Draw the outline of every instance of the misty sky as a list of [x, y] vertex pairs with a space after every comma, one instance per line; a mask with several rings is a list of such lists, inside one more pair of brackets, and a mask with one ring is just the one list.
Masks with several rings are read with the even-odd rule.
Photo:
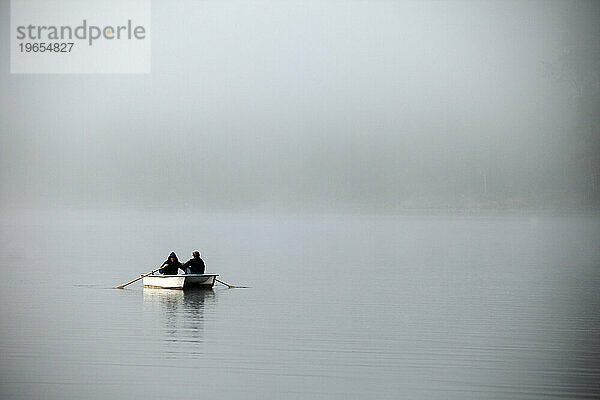
[[598, 197], [600, 111], [600, 3], [564, 1], [334, 2], [241, 2], [152, 1], [152, 74], [143, 75], [21, 75], [9, 73], [9, 0], [0, 2], [0, 134], [1, 200], [4, 207], [135, 207], [139, 206], [260, 209], [320, 207], [362, 209], [391, 209], [429, 204], [473, 204], [484, 201]]

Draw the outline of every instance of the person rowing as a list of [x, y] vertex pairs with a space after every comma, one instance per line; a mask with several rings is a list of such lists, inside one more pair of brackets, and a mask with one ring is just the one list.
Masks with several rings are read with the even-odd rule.
[[186, 274], [204, 274], [205, 270], [205, 264], [201, 257], [199, 251], [194, 251], [192, 254], [193, 258], [184, 263], [182, 267]]
[[168, 258], [163, 264], [159, 270], [160, 273], [164, 275], [178, 275], [178, 269], [184, 269], [181, 263], [174, 252], [171, 252]]

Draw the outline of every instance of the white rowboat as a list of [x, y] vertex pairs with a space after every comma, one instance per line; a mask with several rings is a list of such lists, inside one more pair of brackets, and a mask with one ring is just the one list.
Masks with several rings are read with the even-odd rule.
[[176, 289], [201, 288], [209, 289], [213, 287], [216, 279], [219, 275], [217, 274], [187, 274], [183, 275], [150, 275], [143, 278], [143, 286], [147, 288]]

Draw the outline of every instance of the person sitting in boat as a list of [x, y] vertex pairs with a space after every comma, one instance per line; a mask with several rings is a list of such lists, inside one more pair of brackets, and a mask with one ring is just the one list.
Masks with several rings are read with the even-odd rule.
[[168, 258], [163, 264], [161, 268], [159, 270], [160, 273], [164, 275], [177, 275], [178, 273], [178, 269], [181, 268], [183, 269], [181, 263], [174, 252], [171, 252], [171, 253]]
[[201, 257], [199, 251], [194, 251], [192, 254], [193, 258], [184, 263], [182, 268], [186, 274], [204, 274], [205, 268], [205, 264]]

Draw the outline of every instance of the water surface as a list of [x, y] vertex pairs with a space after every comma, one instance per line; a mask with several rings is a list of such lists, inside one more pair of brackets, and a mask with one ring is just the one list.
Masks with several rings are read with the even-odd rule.
[[[6, 213], [2, 218], [3, 278], [0, 282], [0, 393], [3, 399], [64, 399], [195, 398], [318, 399], [482, 399], [592, 398], [600, 396], [600, 324], [599, 320], [600, 252], [600, 218], [593, 216], [336, 216], [208, 215], [158, 212], [120, 213]], [[208, 272], [221, 274], [221, 280], [251, 288], [230, 290], [222, 285], [208, 291], [185, 292], [142, 288], [139, 282], [121, 291], [111, 288], [153, 269], [174, 249], [183, 260], [196, 248], [203, 252]]]

